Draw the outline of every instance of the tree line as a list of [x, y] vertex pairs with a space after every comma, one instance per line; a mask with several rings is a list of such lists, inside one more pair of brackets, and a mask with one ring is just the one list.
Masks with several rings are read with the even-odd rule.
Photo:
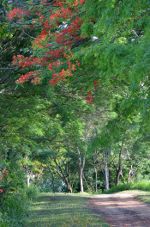
[[0, 32], [1, 39], [0, 44], [0, 67], [1, 135], [0, 141], [1, 147], [0, 155], [1, 159], [0, 169], [1, 173], [1, 191], [6, 193], [10, 191], [16, 191], [24, 185], [36, 184], [42, 191], [65, 191], [70, 192], [107, 190], [111, 187], [120, 183], [125, 183], [143, 179], [149, 179], [150, 173], [149, 127], [150, 123], [149, 92], [149, 52], [149, 12], [148, 1], [99, 1], [94, 0], [78, 1], [70, 0], [66, 1], [2, 1], [0, 8], [1, 27]]

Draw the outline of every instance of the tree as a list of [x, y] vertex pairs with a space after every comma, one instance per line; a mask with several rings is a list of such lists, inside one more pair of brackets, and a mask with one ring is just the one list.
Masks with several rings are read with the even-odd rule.
[[[131, 168], [135, 165], [131, 158], [136, 143], [139, 139], [139, 155], [142, 147], [146, 147], [149, 129], [149, 110], [148, 106], [149, 92], [149, 80], [148, 76], [149, 68], [149, 23], [147, 5], [147, 1], [140, 3], [133, 1], [122, 2], [114, 1], [73, 1], [27, 1], [12, 1], [10, 5], [3, 6], [4, 11], [8, 11], [7, 16], [3, 14], [5, 25], [2, 29], [7, 35], [3, 36], [1, 46], [9, 41], [11, 44], [2, 57], [4, 67], [8, 66], [7, 60], [10, 64], [10, 59], [14, 54], [12, 63], [15, 68], [15, 80], [17, 72], [19, 74], [15, 84], [11, 81], [10, 86], [12, 93], [12, 87], [17, 85], [17, 92], [13, 89], [13, 95], [5, 89], [2, 100], [12, 97], [8, 106], [15, 101], [15, 108], [19, 105], [15, 94], [20, 91], [19, 100], [23, 102], [25, 90], [28, 99], [38, 103], [40, 95], [40, 103], [49, 101], [48, 107], [51, 112], [51, 116], [44, 112], [46, 119], [41, 124], [33, 121], [33, 128], [37, 126], [37, 131], [24, 129], [20, 115], [19, 128], [9, 122], [16, 135], [19, 131], [21, 136], [16, 137], [20, 143], [12, 141], [11, 136], [8, 141], [10, 148], [14, 143], [18, 150], [23, 141], [27, 144], [31, 142], [30, 148], [34, 150], [39, 144], [45, 149], [50, 148], [50, 151], [57, 151], [56, 159], [52, 161], [53, 166], [57, 169], [67, 185], [71, 178], [65, 179], [67, 175], [66, 168], [69, 162], [72, 175], [76, 175], [73, 170], [72, 160], [74, 156], [78, 160], [79, 172], [80, 190], [84, 191], [85, 174], [88, 164], [90, 173], [91, 167], [88, 161], [90, 157], [88, 151], [91, 142], [92, 151], [98, 153], [98, 161], [102, 160], [102, 167], [98, 172], [103, 173], [106, 190], [110, 186], [126, 180]], [[39, 121], [44, 117], [34, 111], [25, 117], [25, 122], [31, 120], [35, 113]], [[7, 85], [6, 73], [2, 80], [2, 88]], [[5, 127], [9, 118], [9, 114], [3, 127], [5, 137], [8, 132]], [[20, 40], [20, 44], [12, 47], [16, 40]], [[92, 163], [96, 167], [95, 176], [97, 179], [97, 163]], [[13, 123], [15, 109], [10, 116]], [[46, 127], [54, 132], [54, 137], [46, 128]], [[60, 155], [64, 148], [62, 162]], [[24, 140], [21, 131], [26, 135]], [[27, 104], [24, 116], [28, 110]], [[29, 108], [36, 108], [35, 104]], [[11, 55], [9, 58], [9, 50], [11, 50]], [[5, 108], [4, 104], [3, 113]]]

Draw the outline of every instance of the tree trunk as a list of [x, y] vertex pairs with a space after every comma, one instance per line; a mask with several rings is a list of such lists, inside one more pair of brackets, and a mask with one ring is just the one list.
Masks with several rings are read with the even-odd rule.
[[108, 190], [109, 190], [109, 174], [108, 161], [109, 153], [110, 152], [106, 151], [104, 153], [104, 167], [105, 181], [105, 189]]
[[116, 176], [116, 180], [115, 185], [117, 186], [119, 184], [120, 180], [120, 176], [122, 176], [122, 172], [120, 168], [118, 170], [117, 168]]
[[61, 176], [65, 184], [66, 184], [67, 190], [69, 193], [72, 193], [73, 190], [71, 184], [69, 182], [68, 177], [67, 177], [62, 173], [61, 172]]
[[132, 182], [133, 180], [133, 178], [135, 174], [134, 170], [132, 165], [131, 165], [128, 175], [128, 183]]
[[52, 189], [53, 193], [55, 193], [55, 189], [54, 180], [54, 176], [52, 172], [51, 173], [52, 185]]
[[115, 184], [118, 185], [120, 180], [120, 178], [122, 175], [122, 153], [123, 147], [123, 143], [122, 141], [122, 145], [119, 153], [118, 164], [116, 172], [116, 177]]
[[118, 185], [120, 181], [120, 176], [122, 176], [122, 163], [121, 156], [122, 152], [120, 151], [119, 155], [118, 166], [116, 172], [116, 179], [115, 184]]
[[58, 174], [62, 179], [66, 185], [68, 192], [72, 193], [73, 190], [71, 185], [69, 181], [69, 175], [67, 176], [63, 171], [61, 167], [57, 162], [55, 159], [54, 161], [57, 166], [59, 170], [60, 171], [57, 171]]
[[72, 193], [73, 190], [72, 187], [69, 182], [67, 178], [65, 177], [64, 176], [64, 181], [67, 187], [68, 192], [71, 193]]
[[80, 185], [80, 192], [84, 192], [83, 179], [83, 169], [84, 168], [80, 167], [79, 171]]
[[30, 185], [30, 176], [27, 172], [27, 187], [31, 186]]
[[80, 187], [80, 192], [84, 192], [84, 180], [83, 182], [84, 173], [85, 159], [85, 158], [81, 153], [78, 147], [79, 162], [79, 173]]
[[97, 193], [97, 187], [98, 189], [97, 184], [97, 170], [98, 169], [94, 168], [95, 172], [95, 190]]

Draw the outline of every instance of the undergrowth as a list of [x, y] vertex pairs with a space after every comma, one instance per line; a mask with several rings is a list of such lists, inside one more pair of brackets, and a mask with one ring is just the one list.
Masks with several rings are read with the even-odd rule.
[[118, 184], [120, 185], [115, 186], [110, 189], [104, 192], [107, 193], [112, 193], [128, 190], [139, 190], [146, 191], [150, 191], [150, 181], [139, 181], [141, 182], [137, 182], [122, 184]]

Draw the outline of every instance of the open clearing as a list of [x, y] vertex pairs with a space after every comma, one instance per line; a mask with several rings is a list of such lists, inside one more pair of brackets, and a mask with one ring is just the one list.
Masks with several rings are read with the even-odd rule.
[[139, 200], [139, 198], [146, 202], [150, 201], [150, 193], [142, 192], [135, 192], [128, 191], [119, 193], [111, 194], [107, 194], [97, 195], [91, 196], [87, 194], [83, 195], [77, 194], [58, 194], [42, 193], [32, 205], [29, 217], [25, 227], [106, 227], [110, 226], [119, 227], [150, 227], [150, 205], [146, 204]]
[[32, 205], [29, 218], [25, 226], [28, 227], [106, 227], [110, 226], [104, 223], [100, 217], [100, 216], [92, 212], [92, 210], [88, 207], [88, 203], [89, 199], [87, 195], [73, 194], [58, 194], [42, 193]]

